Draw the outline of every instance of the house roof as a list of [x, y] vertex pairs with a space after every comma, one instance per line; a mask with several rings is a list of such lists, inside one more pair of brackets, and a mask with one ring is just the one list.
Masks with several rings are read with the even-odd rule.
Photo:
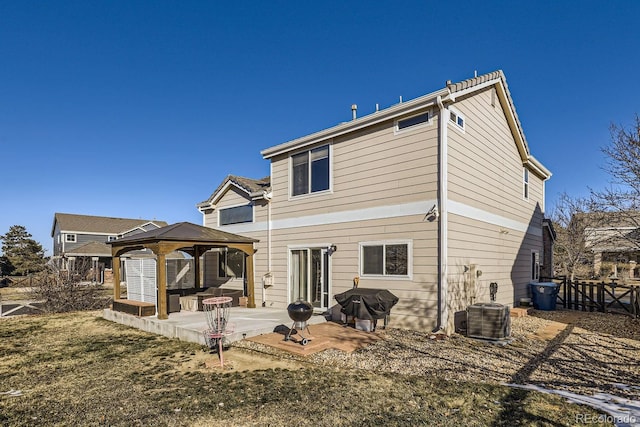
[[217, 201], [227, 188], [233, 186], [244, 192], [249, 196], [256, 195], [262, 197], [263, 193], [270, 191], [270, 178], [269, 176], [258, 179], [254, 179], [250, 178], [233, 175], [228, 175], [210, 196], [208, 199], [202, 202], [197, 205], [198, 208], [206, 208]]
[[62, 213], [55, 213], [51, 234], [52, 238], [54, 235], [56, 223], [61, 231], [66, 232], [109, 234], [117, 235], [148, 223], [152, 223], [159, 227], [168, 225], [165, 221], [142, 219], [137, 219], [119, 218], [85, 215]]
[[491, 86], [495, 86], [500, 100], [505, 107], [505, 113], [524, 165], [528, 166], [532, 171], [544, 179], [548, 179], [552, 173], [530, 154], [528, 144], [524, 136], [521, 123], [517, 115], [513, 101], [506, 82], [506, 77], [501, 69], [493, 72], [455, 83], [448, 82], [444, 88], [409, 101], [403, 102], [351, 121], [296, 139], [262, 150], [261, 154], [266, 159], [310, 146], [319, 142], [355, 131], [423, 109], [430, 106], [436, 106], [441, 101], [445, 106], [455, 103], [456, 99]]
[[65, 253], [65, 255], [70, 256], [88, 256], [107, 257], [111, 257], [111, 250], [109, 246], [105, 243], [93, 241], [80, 246], [70, 250]]
[[590, 212], [575, 214], [573, 219], [577, 221], [584, 221], [588, 228], [640, 228], [640, 212], [636, 211], [612, 211], [608, 212]]
[[188, 242], [213, 242], [222, 244], [231, 243], [249, 243], [258, 242], [258, 240], [223, 231], [186, 222], [181, 222], [153, 230], [121, 238], [107, 243], [109, 245], [122, 246], [132, 244], [141, 244], [159, 241]]

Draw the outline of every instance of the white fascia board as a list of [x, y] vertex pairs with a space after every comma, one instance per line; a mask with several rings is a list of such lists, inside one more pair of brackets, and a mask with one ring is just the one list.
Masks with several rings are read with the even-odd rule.
[[530, 154], [525, 164], [527, 167], [543, 179], [546, 180], [550, 178], [552, 174], [545, 166], [532, 156]]
[[219, 191], [212, 196], [208, 202], [210, 208], [214, 208], [217, 203], [230, 187], [232, 186], [244, 193], [251, 199], [251, 194], [246, 189], [242, 187], [230, 180], [219, 190]]
[[499, 77], [495, 79], [489, 80], [480, 84], [472, 86], [456, 92], [451, 92], [451, 98], [453, 99], [464, 96], [468, 94], [472, 93], [497, 84], [501, 84], [503, 82]]
[[351, 121], [281, 144], [262, 150], [261, 153], [264, 159], [269, 159], [275, 156], [305, 147], [332, 138], [363, 129], [394, 118], [435, 105], [436, 96], [445, 96], [449, 95], [449, 89], [443, 89], [421, 97], [398, 104], [386, 109], [378, 111], [358, 119]]
[[525, 141], [523, 130], [522, 130], [516, 117], [513, 104], [501, 80], [497, 78], [497, 81], [494, 81], [499, 100], [500, 100], [503, 106], [507, 107], [502, 109], [504, 110], [506, 115], [507, 121], [510, 127], [523, 163], [525, 165], [530, 156], [529, 150]]

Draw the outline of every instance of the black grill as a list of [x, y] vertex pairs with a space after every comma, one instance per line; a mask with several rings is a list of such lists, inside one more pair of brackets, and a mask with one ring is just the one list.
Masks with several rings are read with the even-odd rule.
[[375, 327], [377, 319], [385, 319], [385, 325], [386, 327], [388, 317], [392, 308], [400, 299], [386, 289], [354, 288], [340, 294], [335, 294], [335, 299], [341, 307], [341, 312], [354, 318], [373, 321]]

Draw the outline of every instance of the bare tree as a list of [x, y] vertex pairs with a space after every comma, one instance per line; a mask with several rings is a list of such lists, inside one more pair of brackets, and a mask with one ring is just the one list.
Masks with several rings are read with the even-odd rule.
[[111, 298], [104, 295], [104, 288], [99, 284], [89, 282], [83, 279], [88, 275], [91, 268], [90, 258], [80, 258], [76, 264], [74, 274], [70, 274], [67, 270], [59, 270], [53, 263], [48, 266], [48, 271], [40, 273], [31, 290], [31, 298], [42, 303], [42, 309], [46, 312], [52, 312], [56, 313], [85, 310], [93, 310], [105, 308], [110, 304]]
[[593, 255], [591, 248], [593, 243], [594, 231], [600, 216], [592, 215], [590, 211], [591, 201], [586, 198], [574, 198], [563, 192], [559, 197], [551, 216], [557, 236], [554, 248], [554, 270], [559, 273], [568, 276], [573, 280], [577, 276], [591, 276], [593, 268]]
[[599, 226], [599, 233], [596, 237], [597, 243], [596, 253], [600, 254], [604, 261], [615, 264], [614, 270], [617, 274], [618, 265], [628, 263], [630, 258], [640, 251], [640, 117], [636, 114], [633, 124], [628, 127], [614, 124], [610, 125], [610, 144], [601, 149], [607, 160], [604, 169], [610, 175], [611, 180], [608, 186], [601, 190], [591, 190], [591, 211], [600, 213]]

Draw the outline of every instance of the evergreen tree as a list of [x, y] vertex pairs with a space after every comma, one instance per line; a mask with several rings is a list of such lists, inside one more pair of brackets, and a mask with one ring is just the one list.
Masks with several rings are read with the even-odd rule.
[[0, 240], [2, 240], [2, 252], [8, 263], [3, 263], [3, 271], [6, 264], [14, 269], [10, 273], [2, 272], [8, 274], [25, 275], [31, 273], [42, 271], [45, 267], [46, 261], [44, 255], [44, 250], [41, 244], [32, 239], [31, 233], [30, 235], [24, 226], [16, 225], [10, 227], [9, 231], [4, 235], [0, 235]]

